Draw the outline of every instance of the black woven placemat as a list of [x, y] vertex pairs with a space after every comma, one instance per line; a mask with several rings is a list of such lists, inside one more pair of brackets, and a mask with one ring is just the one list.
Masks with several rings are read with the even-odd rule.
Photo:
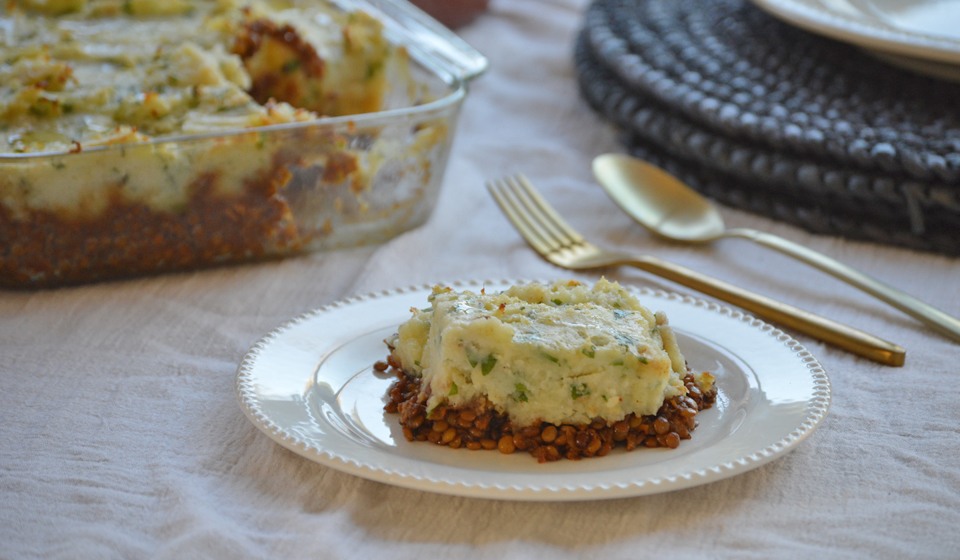
[[574, 56], [583, 95], [594, 108], [626, 129], [630, 151], [668, 169], [699, 190], [727, 204], [798, 224], [808, 230], [960, 256], [960, 85], [942, 82], [889, 67], [855, 48], [798, 30], [769, 16], [742, 0], [598, 0], [589, 8]]

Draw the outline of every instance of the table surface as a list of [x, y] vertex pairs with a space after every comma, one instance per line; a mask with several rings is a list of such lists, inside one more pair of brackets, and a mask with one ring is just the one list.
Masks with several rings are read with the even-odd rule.
[[[306, 256], [275, 262], [33, 293], [0, 292], [0, 557], [89, 558], [171, 557], [292, 558], [492, 558], [671, 557], [955, 557], [960, 547], [960, 401], [957, 397], [960, 347], [883, 304], [823, 274], [744, 240], [726, 240], [698, 248], [663, 243], [644, 231], [613, 205], [590, 177], [591, 158], [619, 149], [616, 131], [599, 120], [579, 98], [570, 58], [584, 0], [502, 0], [459, 34], [490, 58], [491, 71], [471, 86], [438, 206], [428, 224], [381, 246]], [[505, 278], [558, 278], [572, 276], [538, 258], [504, 219], [482, 185], [486, 179], [522, 170], [573, 225], [604, 246], [649, 253], [858, 327], [906, 347], [906, 367], [886, 368], [792, 332], [821, 362], [833, 381], [833, 405], [821, 428], [785, 457], [743, 475], [700, 487], [652, 496], [593, 502], [546, 504], [461, 498], [409, 490], [364, 480], [311, 462], [275, 444], [246, 419], [234, 396], [234, 373], [243, 354], [263, 334], [292, 316], [354, 294], [460, 279]], [[763, 218], [724, 208], [726, 222], [773, 232], [835, 257], [960, 317], [960, 260], [810, 234]], [[639, 271], [625, 268], [605, 272], [621, 283], [700, 295]]]

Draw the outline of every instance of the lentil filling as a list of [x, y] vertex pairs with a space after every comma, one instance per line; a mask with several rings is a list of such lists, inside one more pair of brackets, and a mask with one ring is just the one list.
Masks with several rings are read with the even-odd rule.
[[631, 451], [639, 447], [654, 448], [658, 447], [677, 448], [682, 440], [689, 439], [698, 422], [695, 418], [698, 412], [712, 407], [716, 400], [716, 386], [707, 392], [701, 391], [692, 373], [687, 373], [683, 380], [689, 394], [666, 400], [655, 415], [639, 416], [632, 414], [620, 421], [611, 423], [600, 419], [585, 425], [556, 425], [544, 422], [528, 426], [514, 426], [508, 417], [484, 403], [477, 403], [473, 408], [455, 409], [442, 405], [428, 412], [420, 399], [421, 387], [420, 379], [402, 373], [399, 363], [391, 356], [384, 362], [377, 362], [373, 368], [378, 371], [392, 370], [398, 377], [388, 391], [388, 401], [384, 408], [387, 413], [398, 413], [404, 436], [409, 441], [425, 441], [454, 448], [465, 447], [470, 450], [497, 449], [505, 455], [525, 450], [541, 463], [563, 459], [576, 460], [607, 455], [614, 447], [621, 446]]
[[220, 174], [212, 172], [201, 175], [189, 186], [190, 197], [181, 212], [157, 211], [144, 204], [126, 200], [117, 189], [112, 192], [106, 210], [96, 217], [68, 218], [56, 212], [35, 210], [24, 217], [16, 217], [0, 204], [0, 287], [9, 288], [54, 286], [207, 266], [211, 263], [224, 264], [271, 257], [281, 251], [296, 251], [310, 240], [296, 226], [286, 199], [279, 193], [288, 161], [277, 156], [271, 169], [248, 181], [239, 193], [221, 195], [217, 186]]

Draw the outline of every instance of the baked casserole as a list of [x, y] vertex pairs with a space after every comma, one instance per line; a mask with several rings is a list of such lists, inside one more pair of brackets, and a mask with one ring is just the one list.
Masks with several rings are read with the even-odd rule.
[[[51, 286], [279, 256], [307, 250], [379, 241], [423, 221], [433, 204], [420, 200], [437, 189], [462, 92], [432, 113], [428, 110], [443, 93], [458, 92], [462, 86], [449, 80], [432, 90], [414, 79], [405, 47], [386, 39], [382, 22], [365, 12], [308, 0], [21, 0], [5, 3], [0, 12], [0, 286], [17, 288]], [[397, 106], [412, 108], [409, 114], [376, 120]]]

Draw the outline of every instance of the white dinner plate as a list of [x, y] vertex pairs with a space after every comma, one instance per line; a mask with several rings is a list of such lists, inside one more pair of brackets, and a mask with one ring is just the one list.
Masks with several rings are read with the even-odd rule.
[[755, 4], [784, 21], [818, 34], [868, 49], [880, 58], [896, 65], [950, 79], [960, 79], [960, 1], [956, 0], [751, 0]]
[[[372, 371], [373, 364], [388, 354], [383, 340], [410, 316], [410, 307], [425, 307], [431, 286], [419, 286], [349, 298], [297, 317], [265, 335], [247, 352], [236, 373], [236, 394], [242, 408], [251, 421], [277, 443], [309, 459], [350, 474], [393, 485], [445, 494], [500, 499], [544, 501], [592, 500], [652, 494], [710, 483], [754, 469], [787, 453], [815, 430], [827, 413], [831, 396], [829, 379], [816, 359], [795, 340], [764, 322], [726, 307], [678, 294], [627, 287], [646, 307], [665, 311], [691, 368], [711, 371], [717, 377], [718, 397], [714, 407], [698, 414], [699, 428], [676, 449], [614, 449], [607, 457], [539, 464], [530, 454], [454, 449], [404, 439], [397, 415], [382, 411], [393, 376]], [[500, 291], [520, 281], [451, 282], [453, 289]]]

